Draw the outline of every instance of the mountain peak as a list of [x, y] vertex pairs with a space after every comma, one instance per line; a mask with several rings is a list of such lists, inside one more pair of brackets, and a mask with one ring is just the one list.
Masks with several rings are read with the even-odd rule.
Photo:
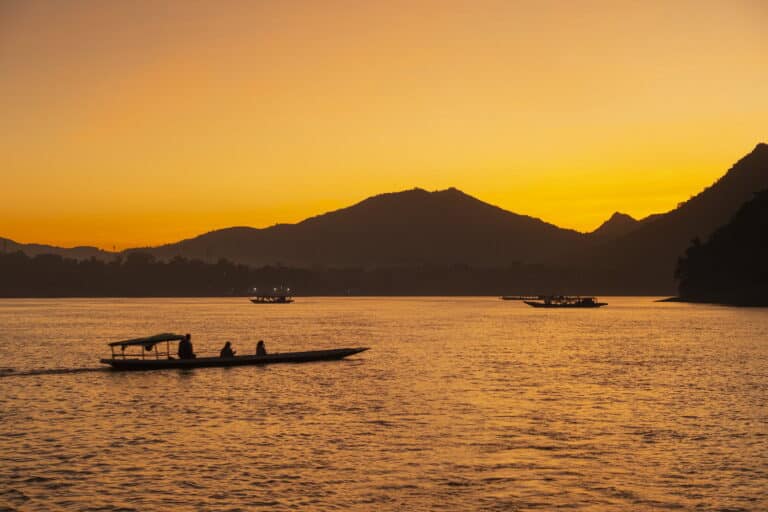
[[455, 187], [451, 187], [444, 189], [440, 189], [429, 191], [420, 187], [413, 187], [415, 188], [405, 190], [381, 194], [371, 197], [374, 198], [384, 196], [418, 196], [422, 197], [427, 196], [465, 196], [472, 197]]
[[[376, 207], [381, 206], [390, 207], [394, 205], [402, 207], [412, 204], [422, 205], [436, 202], [440, 203], [449, 200], [463, 199], [478, 200], [454, 187], [441, 190], [429, 191], [419, 187], [400, 191], [384, 193], [369, 197], [351, 207]], [[350, 208], [346, 208], [338, 211], [344, 211]]]
[[616, 211], [612, 215], [607, 222], [628, 222], [626, 221], [636, 222], [636, 219], [629, 215], [621, 212]]
[[432, 193], [439, 194], [453, 194], [466, 195], [465, 193], [455, 187], [449, 187], [449, 188], [441, 190], [437, 190]]
[[752, 151], [740, 159], [734, 166], [735, 167], [739, 166], [739, 164], [743, 164], [761, 162], [756, 165], [763, 166], [768, 158], [768, 144], [763, 142], [759, 142]]
[[558, 228], [541, 220], [507, 211], [471, 196], [454, 187], [429, 191], [418, 187], [369, 197], [351, 206], [306, 219], [298, 223], [259, 229], [235, 228], [215, 231], [196, 238], [158, 248], [158, 256], [166, 258], [180, 254], [213, 262], [221, 258], [253, 265], [269, 265], [279, 262], [285, 265], [301, 267], [316, 265], [367, 267], [434, 264], [438, 265], [459, 263], [486, 267], [508, 265], [510, 261], [545, 263], [581, 241], [582, 235], [574, 231]]
[[634, 229], [638, 225], [638, 221], [631, 216], [627, 214], [617, 211], [612, 214], [611, 217], [602, 224], [589, 235], [598, 238], [615, 238], [623, 235]]

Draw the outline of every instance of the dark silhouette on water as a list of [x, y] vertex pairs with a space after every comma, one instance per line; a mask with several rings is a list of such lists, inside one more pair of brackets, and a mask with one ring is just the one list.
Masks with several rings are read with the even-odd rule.
[[163, 333], [152, 336], [112, 342], [108, 344], [111, 350], [111, 357], [99, 359], [101, 363], [109, 365], [116, 370], [139, 370], [180, 369], [274, 364], [279, 363], [298, 363], [318, 361], [340, 360], [348, 356], [366, 351], [368, 347], [360, 347], [254, 355], [236, 356], [231, 349], [231, 343], [227, 342], [219, 357], [182, 358], [176, 359], [171, 356], [171, 342], [186, 343], [189, 339], [189, 335], [182, 336], [171, 333]]
[[178, 355], [180, 359], [195, 359], [196, 355], [193, 350], [193, 346], [191, 340], [191, 334], [186, 334], [183, 339], [179, 341], [178, 348]]
[[267, 355], [267, 353], [264, 342], [263, 340], [259, 340], [256, 347], [256, 355], [258, 356], [262, 356]]
[[251, 302], [257, 304], [286, 304], [294, 302], [292, 295], [292, 291], [290, 287], [272, 287], [253, 288], [252, 293], [254, 294], [250, 299]]
[[232, 349], [230, 341], [227, 341], [220, 351], [220, 357], [224, 358], [227, 357], [234, 357], [236, 352]]
[[539, 308], [594, 308], [606, 306], [608, 303], [599, 302], [595, 296], [585, 296], [577, 295], [573, 296], [559, 295], [522, 295], [514, 296], [508, 295], [500, 297], [502, 300], [513, 301], [521, 301], [532, 307]]
[[678, 261], [676, 275], [679, 280], [679, 295], [682, 300], [700, 302], [709, 302], [750, 306], [768, 306], [768, 188], [759, 193], [739, 210], [730, 222], [715, 231], [704, 244], [697, 237]]
[[544, 296], [537, 300], [524, 300], [525, 304], [537, 308], [596, 308], [606, 306], [608, 303], [599, 302], [596, 297], [568, 296]]

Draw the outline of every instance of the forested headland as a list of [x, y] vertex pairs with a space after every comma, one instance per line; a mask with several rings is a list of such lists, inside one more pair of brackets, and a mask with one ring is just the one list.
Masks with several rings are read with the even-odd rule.
[[684, 255], [678, 261], [676, 276], [679, 280], [679, 296], [684, 301], [709, 302], [739, 305], [768, 306], [768, 189], [755, 195], [753, 199], [743, 205], [729, 223], [716, 230], [706, 242], [695, 239]]

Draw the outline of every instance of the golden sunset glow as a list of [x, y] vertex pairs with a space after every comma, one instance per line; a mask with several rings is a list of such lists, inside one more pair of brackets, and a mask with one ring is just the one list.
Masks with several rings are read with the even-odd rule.
[[618, 209], [638, 218], [670, 209], [713, 182], [768, 134], [768, 6], [764, 1], [532, 2], [508, 1], [338, 2], [5, 2], [0, 6], [0, 235], [21, 242], [99, 246], [107, 249], [160, 244], [235, 225], [265, 227], [348, 206], [371, 195], [417, 187], [433, 190], [454, 186], [486, 202], [568, 228], [591, 231]]

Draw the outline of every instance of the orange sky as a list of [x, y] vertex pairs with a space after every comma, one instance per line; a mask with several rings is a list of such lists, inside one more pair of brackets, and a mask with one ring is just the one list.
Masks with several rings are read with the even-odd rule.
[[347, 206], [373, 194], [417, 187], [433, 190], [454, 186], [485, 201], [566, 227], [590, 231], [618, 209], [637, 217], [669, 209], [711, 183], [759, 142], [768, 139], [768, 4], [763, 1], [428, 1], [346, 2], [336, 1], [108, 2], [5, 1], [0, 6], [0, 235], [17, 241], [121, 248], [168, 242], [233, 225], [268, 226]]

